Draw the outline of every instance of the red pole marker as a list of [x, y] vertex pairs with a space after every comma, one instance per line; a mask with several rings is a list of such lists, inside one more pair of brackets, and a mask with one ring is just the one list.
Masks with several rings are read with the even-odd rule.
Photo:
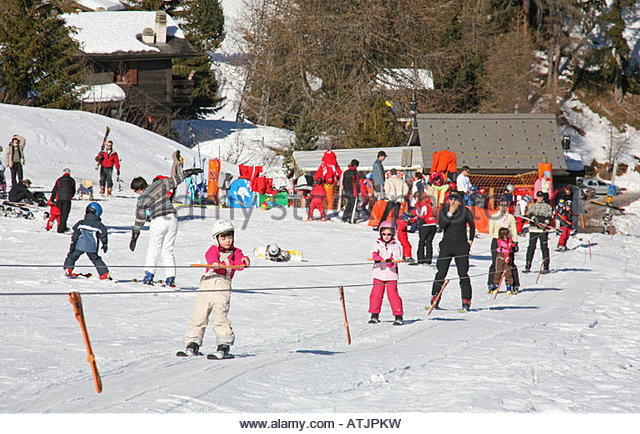
[[77, 292], [70, 292], [69, 297], [70, 301], [74, 308], [75, 316], [81, 327], [87, 349], [88, 355], [87, 361], [91, 364], [91, 366], [95, 382], [96, 389], [99, 394], [102, 390], [102, 383], [90, 342], [85, 322], [80, 294]]

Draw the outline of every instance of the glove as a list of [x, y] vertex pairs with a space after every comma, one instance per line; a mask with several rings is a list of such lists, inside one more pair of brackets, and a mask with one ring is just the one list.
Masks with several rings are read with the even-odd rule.
[[106, 244], [103, 244], [103, 245], [102, 249], [104, 253], [107, 253], [107, 249], [108, 249]]
[[372, 254], [372, 258], [373, 258], [375, 263], [381, 263], [383, 260], [377, 251]]
[[129, 247], [132, 252], [135, 251], [137, 240], [140, 234], [140, 231], [136, 230], [132, 230], [132, 234], [131, 239], [129, 246]]
[[379, 264], [381, 263], [381, 260], [374, 260], [374, 263]]
[[119, 178], [120, 174], [120, 170], [117, 170], [117, 175]]
[[393, 259], [389, 258], [384, 261], [388, 263], [393, 263]]
[[512, 249], [514, 253], [518, 252], [519, 250], [519, 248], [518, 243], [514, 243], [513, 247]]
[[185, 178], [190, 176], [198, 174], [203, 173], [203, 169], [197, 168], [192, 168], [184, 171], [183, 170], [183, 174]]

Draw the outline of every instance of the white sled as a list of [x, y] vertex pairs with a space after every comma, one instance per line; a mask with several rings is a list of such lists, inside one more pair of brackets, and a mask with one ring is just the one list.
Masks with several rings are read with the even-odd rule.
[[[257, 259], [258, 258], [266, 259], [266, 246], [257, 246], [254, 250], [254, 255]], [[300, 262], [303, 260], [303, 256], [301, 252], [297, 250], [288, 250], [291, 256], [291, 261], [294, 262]]]

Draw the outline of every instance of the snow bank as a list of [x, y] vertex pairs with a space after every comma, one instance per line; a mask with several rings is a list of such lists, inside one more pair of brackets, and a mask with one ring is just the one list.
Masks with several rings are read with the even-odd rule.
[[613, 220], [617, 233], [625, 235], [640, 237], [640, 201], [635, 201], [625, 208], [625, 214], [615, 216]]

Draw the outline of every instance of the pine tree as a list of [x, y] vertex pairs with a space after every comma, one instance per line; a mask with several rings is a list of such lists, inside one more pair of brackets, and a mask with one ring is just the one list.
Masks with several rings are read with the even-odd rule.
[[182, 20], [182, 27], [190, 43], [203, 54], [196, 57], [173, 60], [173, 75], [186, 79], [195, 70], [193, 77], [194, 82], [193, 101], [190, 107], [182, 108], [178, 116], [182, 118], [197, 118], [207, 114], [215, 112], [215, 107], [220, 103], [221, 99], [217, 98], [218, 84], [213, 71], [209, 53], [217, 49], [225, 38], [223, 11], [219, 0], [193, 0], [185, 5], [184, 9], [175, 15]]
[[77, 56], [78, 44], [70, 37], [69, 30], [60, 15], [61, 0], [53, 0], [45, 2], [38, 0], [1, 0], [0, 7], [0, 78], [5, 101], [13, 103], [27, 103], [42, 107], [61, 108], [72, 108], [77, 105], [80, 88], [86, 73], [84, 66]]
[[356, 127], [356, 130], [352, 140], [353, 147], [367, 148], [376, 147], [388, 147], [399, 146], [402, 141], [402, 134], [394, 116], [390, 109], [382, 98], [376, 98], [371, 106], [365, 111], [361, 120]]

